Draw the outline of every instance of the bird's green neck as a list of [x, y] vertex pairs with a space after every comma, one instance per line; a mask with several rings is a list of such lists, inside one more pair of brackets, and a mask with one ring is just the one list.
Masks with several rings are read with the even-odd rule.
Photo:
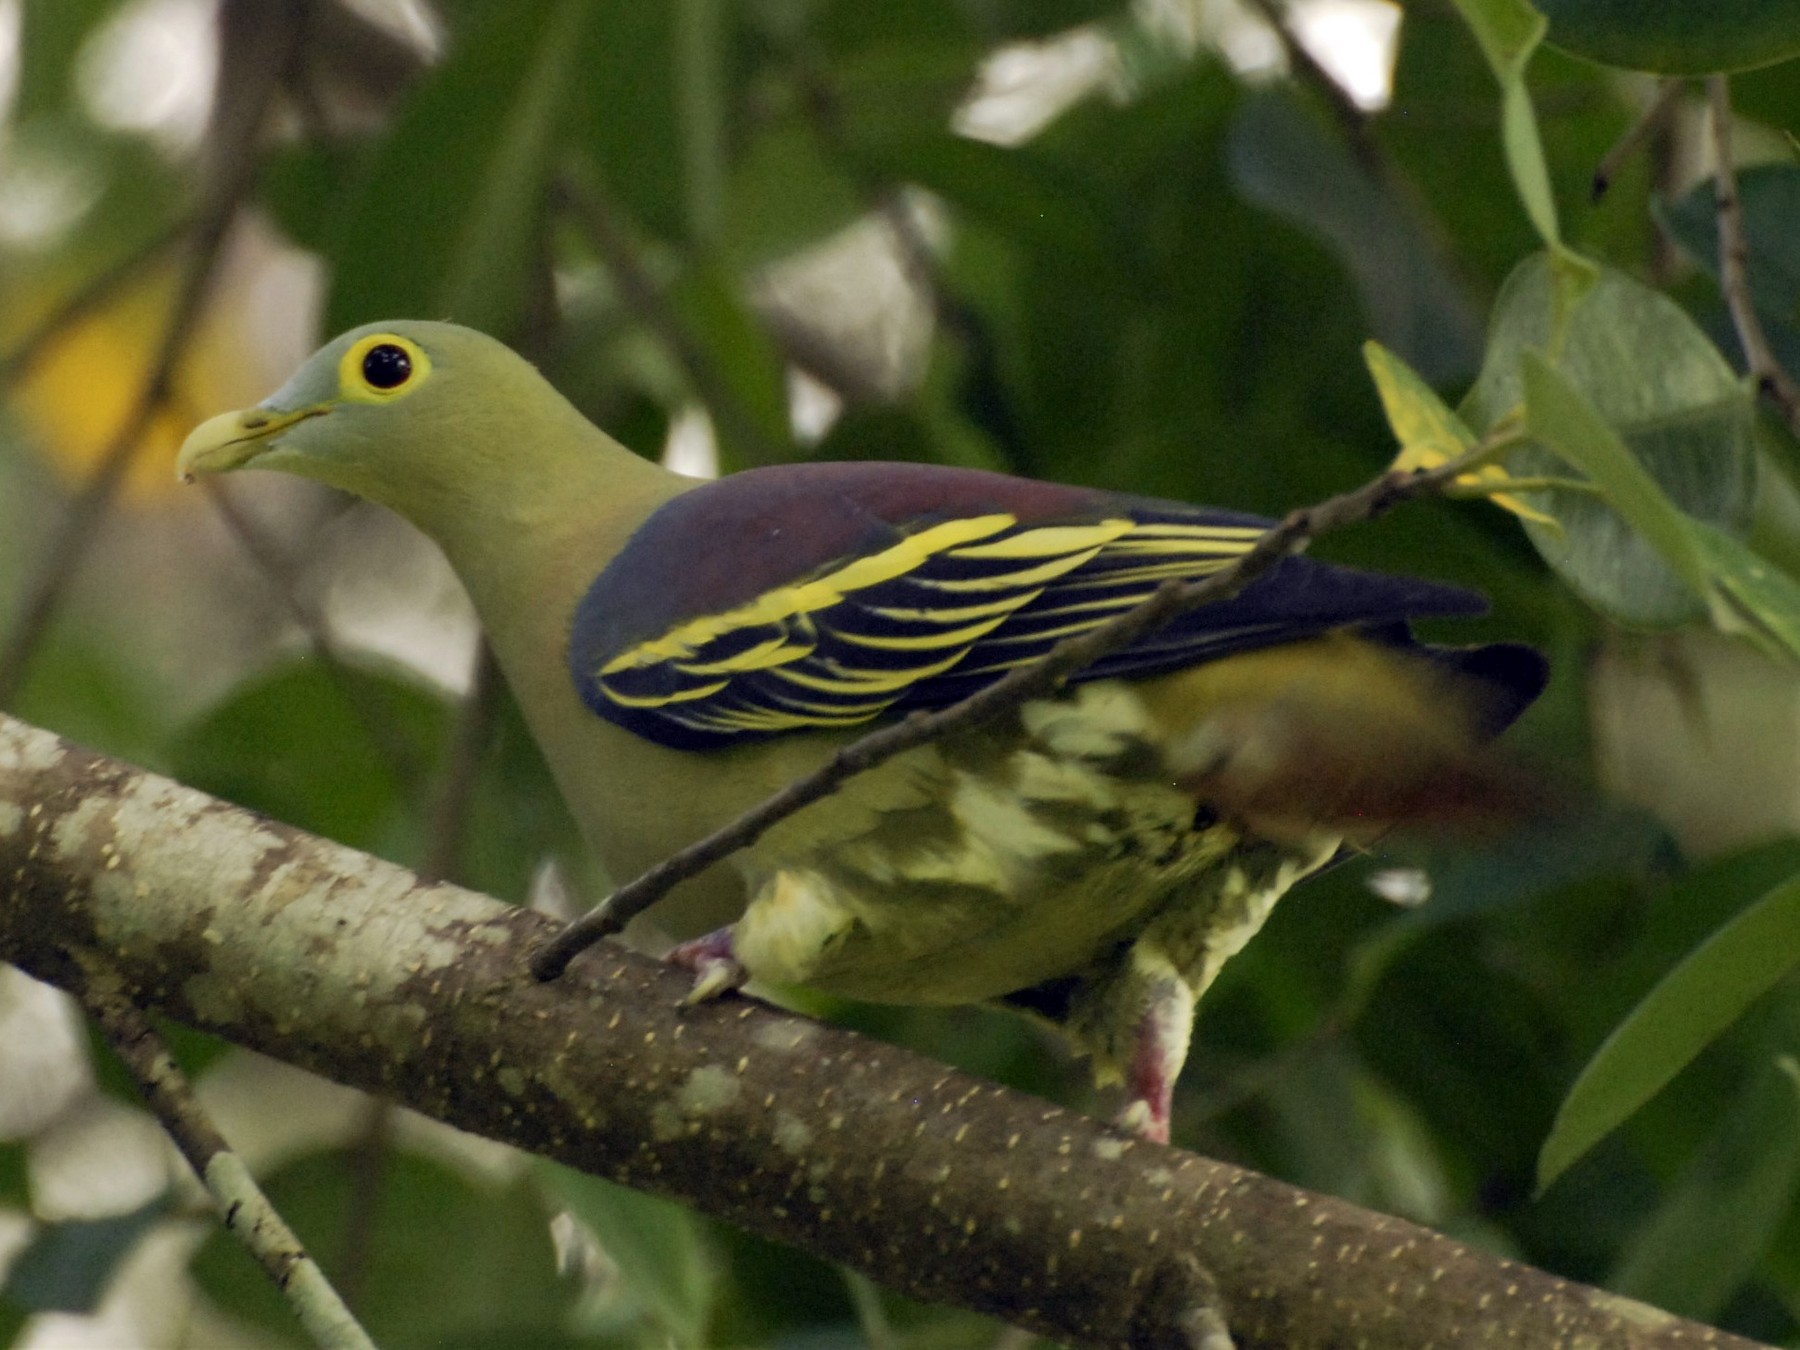
[[498, 583], [521, 566], [538, 573], [548, 560], [566, 558], [586, 569], [588, 581], [619, 549], [652, 509], [697, 483], [632, 454], [558, 398], [528, 423], [456, 427], [455, 432], [456, 473], [414, 477], [393, 494], [371, 492], [438, 542], [482, 609], [514, 598], [483, 593], [515, 587]]
[[402, 485], [362, 484], [357, 490], [402, 514], [438, 543], [464, 584], [507, 667], [549, 656], [560, 669], [560, 651], [574, 607], [593, 579], [655, 507], [699, 483], [633, 455], [559, 398], [536, 401], [530, 417], [512, 421], [502, 399], [439, 434], [438, 454], [454, 458], [455, 472], [410, 475]]

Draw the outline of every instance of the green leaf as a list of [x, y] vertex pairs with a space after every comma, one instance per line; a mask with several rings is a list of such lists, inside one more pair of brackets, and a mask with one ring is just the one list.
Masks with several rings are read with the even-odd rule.
[[1790, 1069], [1768, 1061], [1735, 1098], [1712, 1134], [1664, 1196], [1651, 1221], [1637, 1229], [1604, 1285], [1616, 1293], [1647, 1300], [1675, 1314], [1707, 1321], [1716, 1320], [1730, 1297], [1751, 1275], [1787, 1213], [1800, 1175], [1800, 1095]]
[[716, 387], [696, 388], [712, 414], [723, 471], [790, 459], [793, 453], [788, 416], [785, 367], [778, 349], [742, 296], [735, 280], [720, 267], [701, 263], [688, 269], [670, 300], [686, 333], [691, 335]]
[[[1800, 164], [1757, 164], [1739, 171], [1738, 186], [1749, 253], [1746, 270], [1753, 299], [1763, 315], [1800, 324], [1800, 233], [1792, 225], [1800, 216]], [[1655, 202], [1656, 217], [1689, 258], [1717, 281], [1721, 278], [1716, 187], [1715, 180], [1707, 180], [1676, 201]]]
[[19, 1307], [36, 1311], [92, 1312], [118, 1268], [146, 1232], [169, 1212], [168, 1196], [159, 1196], [138, 1209], [125, 1214], [90, 1220], [71, 1220], [44, 1225], [12, 1263], [0, 1294]]
[[1732, 0], [1728, 3], [1696, 3], [1692, 0], [1535, 0], [1550, 22], [1550, 41], [1575, 54], [1605, 64], [1669, 75], [1695, 75], [1758, 67], [1800, 56], [1800, 4], [1793, 0]]
[[1395, 191], [1390, 177], [1374, 172], [1290, 92], [1277, 88], [1247, 98], [1232, 124], [1226, 145], [1233, 180], [1246, 199], [1293, 222], [1329, 246], [1355, 282], [1371, 332], [1436, 382], [1463, 381], [1479, 364], [1480, 322], [1460, 277], [1452, 273], [1439, 238], [1411, 195]]
[[177, 736], [171, 749], [173, 772], [185, 783], [354, 847], [371, 849], [391, 844], [391, 834], [414, 807], [414, 795], [433, 777], [429, 772], [449, 723], [449, 708], [437, 694], [393, 674], [323, 663], [310, 657], [295, 661], [249, 680]]
[[10, 1139], [0, 1142], [0, 1208], [30, 1209], [30, 1191], [25, 1140]]
[[1115, 269], [1121, 256], [1131, 257], [1131, 247], [1107, 203], [1090, 185], [1060, 169], [1030, 146], [1005, 148], [945, 131], [866, 147], [854, 152], [857, 168], [877, 181], [907, 181], [930, 189], [976, 220], [1006, 231], [1017, 244], [1055, 255], [1061, 266]]
[[1583, 1070], [1562, 1105], [1539, 1157], [1539, 1187], [1547, 1187], [1572, 1163], [1638, 1109], [1763, 994], [1800, 963], [1800, 876], [1775, 887], [1740, 913], [1673, 969], [1612, 1033]]
[[796, 119], [762, 131], [752, 141], [732, 171], [727, 190], [723, 242], [734, 264], [742, 270], [757, 267], [817, 242], [866, 213], [870, 204], [841, 164], [828, 150], [814, 124]]
[[[1603, 269], [1594, 288], [1568, 320], [1555, 373], [1611, 431], [1591, 451], [1582, 439], [1558, 447], [1576, 458], [1598, 454], [1612, 479], [1595, 486], [1627, 494], [1622, 502], [1567, 493], [1521, 493], [1528, 505], [1556, 516], [1561, 531], [1528, 524], [1526, 530], [1541, 554], [1587, 602], [1621, 623], [1648, 626], [1672, 625], [1703, 617], [1709, 608], [1691, 540], [1683, 544], [1667, 512], [1668, 504], [1731, 535], [1745, 533], [1750, 519], [1755, 467], [1752, 405], [1745, 389], [1718, 351], [1675, 302], [1611, 269]], [[1523, 352], [1550, 350], [1556, 325], [1557, 293], [1550, 256], [1540, 253], [1516, 268], [1497, 300], [1481, 377], [1460, 410], [1469, 426], [1483, 432], [1524, 401]], [[1566, 474], [1564, 455], [1538, 444], [1513, 451], [1505, 467], [1519, 477]], [[1620, 466], [1616, 443], [1622, 441], [1641, 474]], [[1686, 581], [1649, 538], [1655, 537], [1686, 570]], [[1546, 390], [1559, 411], [1571, 401]], [[1554, 427], [1566, 440], [1569, 429], [1558, 416]], [[1638, 523], [1648, 523], [1653, 536], [1639, 533]], [[1642, 520], [1627, 520], [1627, 504]], [[1644, 474], [1658, 491], [1645, 489]]]
[[25, 0], [20, 13], [16, 70], [18, 85], [8, 117], [13, 126], [66, 106], [74, 93], [74, 73], [83, 47], [102, 23], [121, 8], [120, 0]]
[[302, 247], [322, 253], [330, 247], [336, 212], [343, 207], [343, 183], [357, 180], [364, 163], [361, 147], [311, 139], [279, 147], [269, 153], [259, 171], [258, 198], [290, 241]]
[[1800, 661], [1800, 582], [1737, 539], [1700, 522], [1688, 522], [1708, 565], [1713, 581], [1713, 619], [1724, 631], [1742, 634], [1774, 657]]
[[1542, 239], [1553, 247], [1560, 244], [1561, 236], [1540, 134], [1525, 83], [1525, 70], [1548, 25], [1526, 0], [1456, 0], [1457, 6], [1472, 29], [1502, 90], [1502, 142], [1518, 196]]
[[524, 901], [538, 867], [547, 857], [557, 860], [577, 899], [597, 902], [607, 889], [592, 872], [594, 861], [509, 688], [495, 691], [496, 707], [488, 747], [467, 812], [467, 826], [459, 846], [457, 876], [460, 883], [502, 898]]
[[409, 98], [392, 131], [374, 155], [361, 191], [339, 222], [329, 251], [334, 270], [325, 323], [334, 332], [376, 319], [420, 314], [454, 320], [504, 336], [522, 313], [545, 181], [567, 119], [566, 95], [576, 73], [588, 8], [577, 0], [525, 0], [493, 9]]
[[540, 1159], [534, 1173], [550, 1195], [585, 1225], [619, 1269], [624, 1286], [630, 1297], [663, 1327], [673, 1345], [701, 1345], [716, 1292], [716, 1268], [696, 1215], [672, 1201], [649, 1195]]
[[1597, 484], [1605, 498], [1654, 549], [1696, 596], [1705, 597], [1708, 587], [1708, 569], [1684, 517], [1588, 400], [1540, 353], [1528, 348], [1522, 354], [1527, 423], [1532, 434]]
[[[390, 1151], [380, 1172], [366, 1259], [358, 1273], [357, 1317], [384, 1350], [428, 1350], [485, 1336], [508, 1337], [513, 1345], [556, 1344], [575, 1291], [572, 1282], [559, 1277], [546, 1214], [534, 1186], [525, 1180], [477, 1181], [411, 1152]], [[323, 1152], [298, 1159], [263, 1180], [264, 1191], [332, 1280], [342, 1280], [346, 1222], [356, 1189], [368, 1183], [352, 1158], [345, 1152]], [[215, 1229], [194, 1259], [192, 1272], [206, 1296], [227, 1312], [295, 1344], [301, 1340], [291, 1309], [235, 1238]]]
[[594, 0], [587, 41], [580, 58], [580, 79], [576, 81], [575, 146], [584, 163], [595, 171], [608, 198], [618, 201], [630, 218], [663, 239], [683, 239], [688, 225], [687, 156], [675, 77], [677, 8], [671, 3], [642, 4], [642, 0]]

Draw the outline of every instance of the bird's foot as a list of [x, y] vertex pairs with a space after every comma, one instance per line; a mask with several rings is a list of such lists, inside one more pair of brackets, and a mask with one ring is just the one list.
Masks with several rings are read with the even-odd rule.
[[1134, 1098], [1116, 1117], [1115, 1124], [1120, 1128], [1151, 1142], [1167, 1144], [1169, 1140], [1169, 1121], [1166, 1114], [1158, 1120], [1155, 1106], [1149, 1101], [1142, 1098]]
[[1166, 1144], [1170, 1141], [1173, 1088], [1186, 1054], [1192, 1015], [1192, 1000], [1173, 993], [1181, 986], [1170, 984], [1170, 997], [1155, 1001], [1139, 1022], [1126, 1078], [1130, 1099], [1118, 1118], [1118, 1125], [1152, 1142]]
[[714, 999], [745, 984], [750, 974], [734, 953], [732, 928], [727, 926], [699, 938], [677, 945], [667, 954], [666, 961], [693, 972], [696, 981], [683, 1002], [690, 1006]]

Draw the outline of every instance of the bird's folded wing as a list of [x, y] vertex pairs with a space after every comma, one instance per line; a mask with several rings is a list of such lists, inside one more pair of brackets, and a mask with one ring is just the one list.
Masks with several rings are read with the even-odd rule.
[[[912, 470], [940, 489], [934, 509], [919, 509], [917, 490], [898, 501], [872, 470], [897, 466], [836, 465], [809, 494], [802, 471], [791, 467], [778, 482], [747, 473], [674, 500], [594, 583], [576, 616], [570, 651], [572, 676], [590, 709], [641, 735], [678, 748], [701, 749], [804, 729], [852, 727], [888, 712], [948, 705], [1148, 599], [1163, 581], [1203, 579], [1241, 558], [1271, 522], [1142, 498], [1033, 485], [1026, 501], [1007, 502], [1008, 479], [953, 470]], [[1349, 625], [1382, 625], [1422, 616], [1479, 613], [1486, 604], [1472, 592], [1402, 577], [1386, 577], [1290, 557], [1234, 599], [1198, 609], [1083, 672], [1078, 679], [1152, 674]]]

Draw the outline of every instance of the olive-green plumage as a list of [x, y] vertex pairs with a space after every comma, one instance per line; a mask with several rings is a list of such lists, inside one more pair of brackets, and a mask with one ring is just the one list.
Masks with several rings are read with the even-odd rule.
[[[309, 476], [395, 509], [438, 542], [468, 589], [507, 677], [572, 809], [611, 873], [624, 881], [809, 771], [885, 712], [949, 702], [1072, 630], [1116, 614], [1164, 577], [1217, 571], [1250, 545], [1260, 523], [1226, 513], [920, 466], [829, 466], [765, 471], [705, 488], [631, 454], [583, 418], [524, 361], [496, 342], [452, 325], [404, 321], [357, 330], [326, 346], [261, 407], [206, 422], [181, 450], [183, 475], [253, 466]], [[754, 847], [682, 889], [674, 908], [748, 910], [734, 928], [676, 949], [710, 992], [749, 975], [880, 1001], [939, 1003], [1004, 1000], [1054, 1019], [1094, 1058], [1100, 1079], [1128, 1081], [1131, 1124], [1162, 1139], [1196, 999], [1291, 883], [1330, 860], [1345, 841], [1402, 818], [1452, 814], [1492, 794], [1474, 750], [1536, 695], [1542, 663], [1521, 647], [1450, 654], [1411, 643], [1405, 618], [1475, 610], [1467, 592], [1298, 561], [1227, 606], [1130, 650], [1096, 678], [969, 733], [905, 753], [779, 825]]]

